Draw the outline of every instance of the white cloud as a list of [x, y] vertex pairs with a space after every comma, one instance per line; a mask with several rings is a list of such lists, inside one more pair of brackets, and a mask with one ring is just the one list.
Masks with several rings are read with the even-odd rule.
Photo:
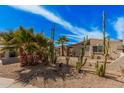
[[117, 35], [118, 40], [119, 39], [123, 39], [124, 35], [124, 17], [118, 17], [117, 19], [113, 24], [115, 31], [116, 29]]
[[70, 37], [69, 38], [79, 41], [82, 40], [83, 37], [87, 35], [88, 35], [89, 38], [102, 38], [102, 32], [100, 30], [96, 29], [92, 29], [92, 31], [89, 31], [84, 28], [74, 26], [70, 23], [66, 21], [54, 14], [54, 13], [47, 10], [41, 6], [33, 6], [29, 5], [27, 6], [23, 5], [19, 5], [15, 6], [11, 5], [13, 6], [10, 6], [16, 9], [22, 10], [28, 12], [42, 16], [48, 20], [58, 24], [65, 28], [67, 30], [74, 34], [75, 35], [70, 36], [72, 35], [66, 35]]
[[[90, 31], [86, 30], [82, 28], [77, 28], [76, 26], [76, 30], [79, 31], [80, 35], [76, 35], [64, 34], [65, 35], [69, 37], [67, 38], [73, 39], [78, 41], [82, 41], [84, 37], [84, 36], [88, 36], [88, 38], [92, 38], [101, 39], [103, 38], [103, 33], [98, 29], [93, 30], [93, 29]], [[108, 37], [108, 32], [107, 35]]]

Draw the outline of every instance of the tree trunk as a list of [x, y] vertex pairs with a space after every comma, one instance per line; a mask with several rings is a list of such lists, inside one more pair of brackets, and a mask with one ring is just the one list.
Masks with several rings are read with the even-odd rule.
[[28, 53], [27, 58], [28, 65], [33, 65], [34, 60], [33, 57], [32, 53]]
[[33, 57], [34, 63], [33, 64], [35, 65], [39, 63], [39, 57], [36, 53]]
[[62, 42], [62, 56], [64, 56], [64, 46]]
[[19, 58], [20, 64], [21, 66], [25, 66], [26, 65], [24, 57], [25, 57], [24, 52], [22, 48], [19, 48]]

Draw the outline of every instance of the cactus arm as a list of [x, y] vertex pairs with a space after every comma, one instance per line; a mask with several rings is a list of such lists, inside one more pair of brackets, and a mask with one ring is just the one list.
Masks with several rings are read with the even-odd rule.
[[86, 57], [82, 65], [83, 66], [86, 64], [87, 60], [87, 59]]
[[87, 58], [84, 59], [86, 46], [87, 46], [88, 36], [87, 35], [86, 40], [84, 36], [84, 39], [81, 52], [80, 61], [79, 59], [77, 63], [76, 61], [76, 68], [78, 71], [79, 73], [81, 69], [86, 63], [87, 62]]

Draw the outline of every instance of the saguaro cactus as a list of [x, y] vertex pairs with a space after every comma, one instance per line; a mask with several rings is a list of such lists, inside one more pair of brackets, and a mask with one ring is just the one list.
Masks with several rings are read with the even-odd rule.
[[97, 63], [95, 65], [97, 75], [101, 76], [105, 76], [106, 68], [106, 64], [108, 59], [109, 53], [110, 39], [108, 38], [106, 38], [105, 23], [105, 13], [103, 10], [103, 57], [104, 55], [103, 63], [101, 64], [99, 64], [98, 60]]
[[85, 64], [87, 62], [87, 58], [85, 58], [85, 50], [87, 45], [88, 37], [85, 39], [85, 36], [84, 38], [82, 48], [81, 55], [78, 62], [76, 62], [76, 68], [79, 74], [81, 70], [81, 69]]

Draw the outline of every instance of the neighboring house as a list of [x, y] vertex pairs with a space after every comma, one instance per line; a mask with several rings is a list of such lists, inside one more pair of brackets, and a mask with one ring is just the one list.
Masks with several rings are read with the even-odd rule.
[[0, 45], [0, 65], [1, 64], [5, 65], [6, 64], [16, 63], [20, 61], [18, 61], [17, 52], [13, 50], [9, 50], [3, 51], [1, 49], [5, 46]]
[[[0, 38], [0, 59], [1, 59], [5, 58], [3, 59], [7, 58], [16, 57], [17, 54], [15, 50], [8, 50], [2, 51], [3, 47], [4, 49], [5, 47], [6, 46], [2, 45], [3, 38], [1, 36]], [[13, 47], [10, 46], [8, 47], [13, 49]], [[2, 34], [1, 32], [0, 34]]]
[[[103, 47], [103, 40], [101, 39], [89, 39], [88, 42], [86, 49], [86, 53], [85, 56], [89, 56], [88, 57], [101, 59], [103, 56], [103, 51], [102, 53]], [[119, 57], [121, 52], [124, 52], [124, 48], [123, 41], [121, 40], [111, 40], [110, 42], [109, 57], [109, 58], [114, 60], [115, 59]], [[71, 56], [75, 57], [79, 57], [80, 56], [83, 42], [81, 42], [71, 45], [69, 45], [71, 54]], [[61, 47], [59, 47], [59, 50], [58, 48], [60, 55], [61, 53]]]
[[0, 59], [5, 58], [10, 58], [18, 56], [17, 55], [16, 51], [12, 50], [8, 50], [2, 51], [2, 48], [4, 48], [4, 46], [0, 45]]
[[[7, 64], [14, 63], [18, 62], [17, 54], [16, 50], [12, 50], [14, 49], [10, 50], [3, 50], [5, 51], [1, 50], [6, 47], [4, 45], [0, 45], [0, 60], [0, 64]], [[2, 43], [2, 39], [0, 37], [0, 44]], [[11, 48], [13, 48], [12, 46]], [[9, 46], [9, 48], [10, 48], [10, 47]]]
[[[56, 50], [57, 55], [60, 56], [62, 55], [62, 51], [61, 46], [56, 46], [55, 50]], [[68, 46], [64, 46], [64, 55], [66, 55], [66, 47]]]

